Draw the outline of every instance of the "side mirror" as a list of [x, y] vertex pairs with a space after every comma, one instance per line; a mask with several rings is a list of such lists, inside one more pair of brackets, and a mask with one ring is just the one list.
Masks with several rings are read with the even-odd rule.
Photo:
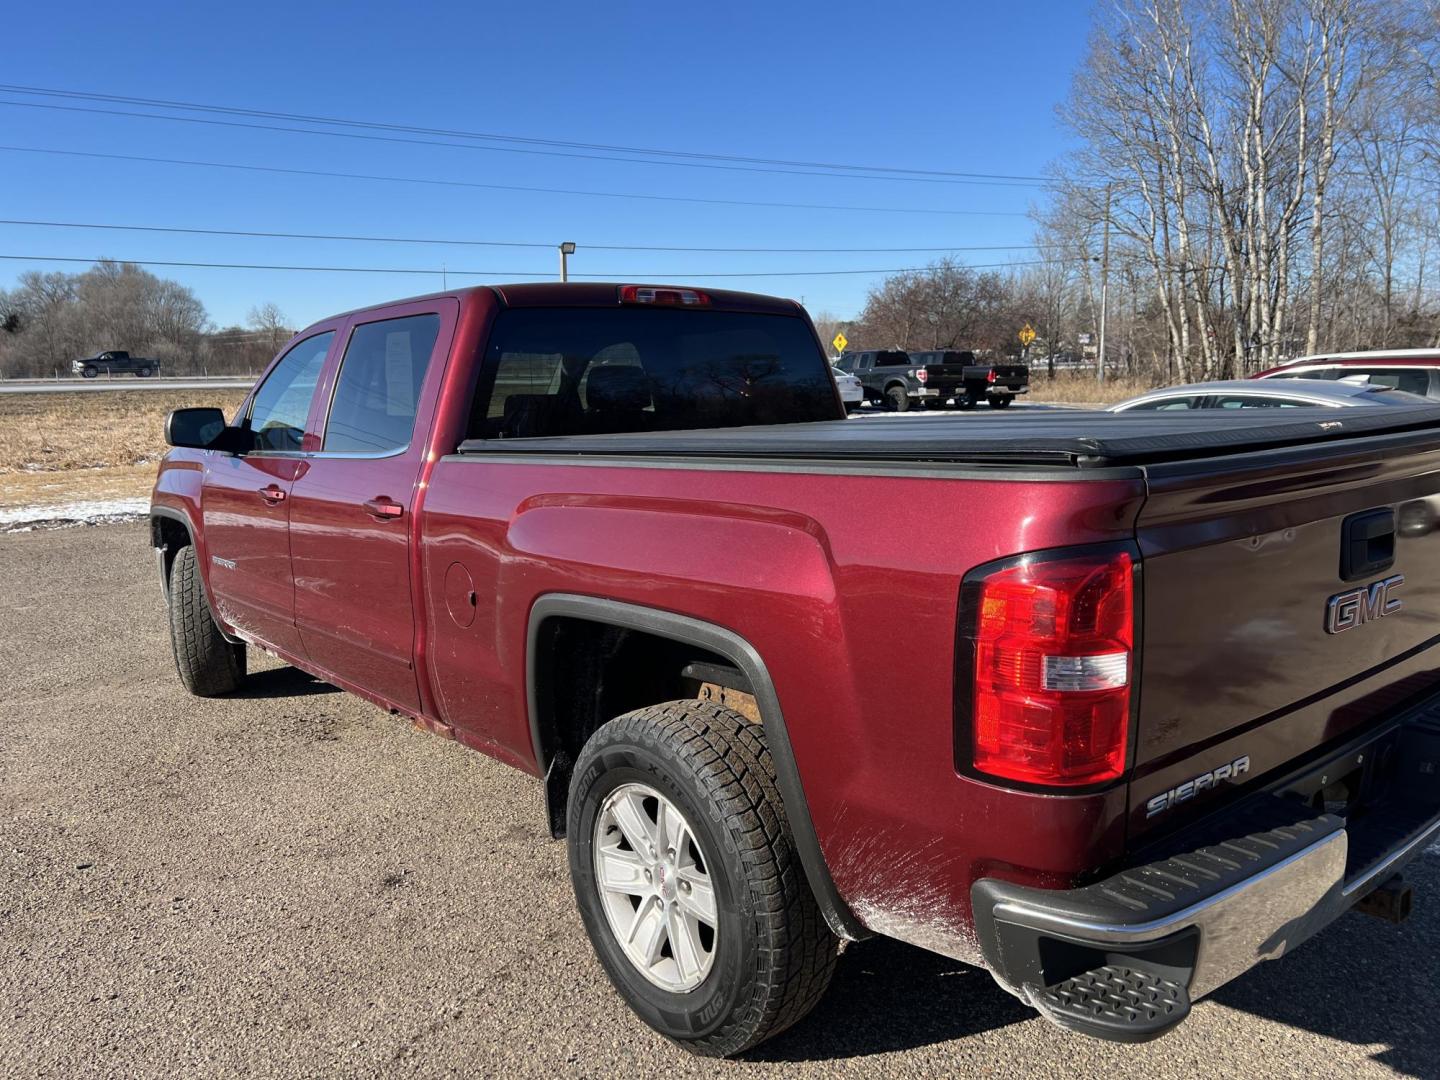
[[223, 451], [239, 454], [245, 447], [244, 433], [240, 429], [228, 427], [222, 410], [212, 407], [179, 408], [170, 412], [165, 423], [165, 439], [170, 446]]

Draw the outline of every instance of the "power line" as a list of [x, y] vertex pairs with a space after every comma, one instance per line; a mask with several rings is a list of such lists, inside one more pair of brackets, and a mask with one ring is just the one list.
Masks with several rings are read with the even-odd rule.
[[896, 213], [913, 215], [1027, 217], [1027, 213], [1016, 211], [961, 210], [737, 200], [665, 195], [649, 193], [613, 192], [495, 184], [472, 181], [314, 170], [232, 163], [16, 146], [0, 146], [0, 151], [209, 168], [336, 179], [350, 179], [476, 189], [710, 205], [858, 212]]
[[[550, 250], [556, 246], [553, 241], [515, 241], [404, 237], [340, 234], [279, 232], [212, 228], [12, 219], [0, 219], [0, 226], [15, 226], [145, 232], [151, 233], [277, 239], [289, 239], [429, 245], [528, 248]], [[975, 251], [1018, 251], [1063, 246], [1040, 244], [982, 245], [963, 245], [943, 247], [824, 248], [770, 248], [581, 244], [586, 250], [654, 252], [772, 254], [945, 253]]]
[[988, 178], [961, 178], [875, 175], [863, 173], [836, 172], [688, 161], [673, 161], [637, 158], [625, 158], [602, 154], [501, 146], [492, 146], [441, 140], [305, 128], [198, 117], [178, 116], [91, 107], [0, 100], [0, 106], [59, 111], [308, 135], [317, 135], [335, 138], [450, 148], [477, 151], [557, 157], [621, 163], [787, 175], [906, 182], [1023, 188], [1048, 185], [1050, 181], [1013, 178], [999, 176]]
[[496, 134], [395, 123], [360, 120], [191, 102], [8, 84], [0, 84], [0, 91], [24, 95], [106, 102], [230, 115], [238, 115], [319, 124], [487, 141], [549, 146], [617, 153], [848, 171], [978, 179], [997, 179], [1048, 183], [1048, 178], [1019, 174], [1002, 174], [819, 162], [635, 147], [611, 144]]
[[[547, 278], [553, 276], [551, 272], [525, 272], [515, 271], [377, 267], [289, 265], [115, 258], [108, 260], [124, 264], [181, 268], [203, 268], [340, 273], [445, 275], [496, 278], [516, 277]], [[929, 271], [930, 267], [904, 267], [805, 271], [710, 272], [698, 273], [666, 272], [661, 274], [626, 272], [575, 274], [570, 276], [602, 281], [670, 278], [674, 280], [773, 277], [808, 277], [912, 273]], [[12, 261], [82, 263], [97, 263], [97, 258], [0, 254], [0, 259]], [[1005, 263], [967, 264], [961, 269], [1006, 269], [1044, 264], [1044, 260], [1028, 260]], [[1061, 262], [1080, 262], [1084, 259], [1065, 259]]]

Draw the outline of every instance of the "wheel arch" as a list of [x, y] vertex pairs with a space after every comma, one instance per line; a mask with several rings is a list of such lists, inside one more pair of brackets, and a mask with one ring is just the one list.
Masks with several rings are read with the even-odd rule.
[[183, 511], [163, 505], [153, 505], [150, 509], [150, 526], [152, 545], [155, 550], [163, 595], [168, 603], [170, 571], [176, 554], [181, 547], [195, 545], [195, 531], [188, 517]]
[[726, 659], [746, 678], [755, 699], [774, 765], [783, 806], [808, 883], [832, 931], [851, 940], [870, 936], [840, 895], [828, 870], [809, 809], [776, 690], [761, 656], [742, 636], [724, 627], [678, 613], [609, 599], [575, 594], [553, 593], [540, 596], [531, 607], [526, 640], [526, 703], [532, 747], [540, 774], [545, 778], [546, 810], [555, 820], [550, 772], [556, 763], [546, 749], [551, 744], [545, 737], [548, 698], [540, 680], [543, 659], [542, 634], [546, 621], [561, 618], [641, 632], [696, 647]]

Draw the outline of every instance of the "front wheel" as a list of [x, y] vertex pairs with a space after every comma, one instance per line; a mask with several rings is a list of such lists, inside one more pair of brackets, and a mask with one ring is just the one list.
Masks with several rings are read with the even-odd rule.
[[204, 697], [218, 696], [236, 691], [245, 680], [246, 658], [243, 645], [227, 641], [216, 624], [207, 601], [194, 546], [185, 546], [176, 553], [171, 569], [169, 599], [169, 623], [173, 654], [181, 682], [191, 694]]
[[87, 366], [83, 368], [82, 373], [83, 378], [90, 379], [96, 378], [98, 374], [98, 368], [91, 366]]
[[1013, 397], [1006, 395], [1001, 396], [990, 396], [987, 403], [993, 408], [1003, 408], [1007, 407], [1011, 404]]
[[633, 1010], [654, 1029], [702, 1056], [730, 1056], [748, 1049], [794, 1024], [812, 1009], [827, 988], [835, 968], [838, 946], [809, 890], [778, 795], [773, 764], [761, 729], [731, 710], [704, 701], [673, 701], [626, 714], [599, 728], [582, 749], [571, 780], [567, 827], [571, 876], [582, 921], [608, 977]]

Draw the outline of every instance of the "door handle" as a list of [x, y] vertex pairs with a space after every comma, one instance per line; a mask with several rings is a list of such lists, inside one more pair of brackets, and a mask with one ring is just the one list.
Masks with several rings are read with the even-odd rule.
[[404, 514], [404, 506], [386, 496], [378, 496], [364, 502], [363, 505], [367, 513], [376, 518], [383, 521], [396, 520]]
[[274, 506], [280, 504], [287, 498], [287, 492], [274, 483], [264, 488], [259, 489], [258, 493], [269, 505]]

